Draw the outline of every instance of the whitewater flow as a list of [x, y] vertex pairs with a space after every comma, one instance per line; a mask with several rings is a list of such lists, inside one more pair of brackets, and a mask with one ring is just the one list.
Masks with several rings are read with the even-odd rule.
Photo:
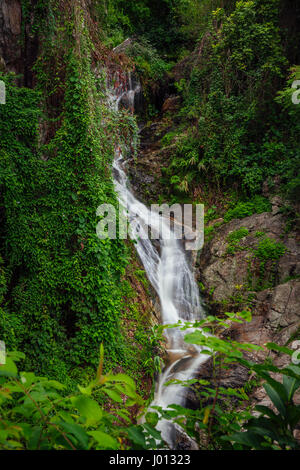
[[[136, 236], [135, 246], [148, 278], [160, 299], [161, 315], [163, 324], [176, 324], [180, 321], [192, 322], [204, 317], [204, 311], [199, 296], [199, 291], [190, 265], [187, 259], [183, 241], [175, 238], [172, 228], [166, 219], [158, 213], [151, 211], [144, 204], [137, 200], [131, 189], [126, 172], [126, 164], [122, 151], [118, 146], [113, 164], [114, 182], [119, 201], [127, 215], [132, 231]], [[191, 329], [183, 331], [177, 327], [163, 330], [166, 338], [168, 360], [164, 369], [158, 378], [154, 399], [150, 407], [158, 406], [166, 409], [170, 404], [184, 405], [187, 388], [178, 383], [165, 386], [170, 381], [185, 381], [194, 377], [200, 365], [207, 360], [208, 356], [201, 353], [201, 347], [184, 343], [184, 337]], [[109, 96], [109, 102], [114, 111], [118, 111], [120, 101], [125, 97], [130, 106], [134, 108], [134, 97], [139, 85], [133, 90], [131, 80], [126, 79], [126, 84], [111, 89]], [[159, 421], [157, 428], [161, 431], [163, 439], [167, 442], [170, 448], [174, 448], [176, 437], [176, 426], [164, 419]], [[164, 235], [158, 240], [159, 248], [149, 237], [151, 230]]]

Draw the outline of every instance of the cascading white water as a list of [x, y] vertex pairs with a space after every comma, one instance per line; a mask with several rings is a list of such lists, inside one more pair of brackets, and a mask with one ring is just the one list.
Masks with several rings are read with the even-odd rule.
[[[136, 249], [151, 283], [160, 298], [162, 320], [164, 324], [175, 324], [181, 321], [192, 321], [203, 317], [204, 313], [199, 297], [199, 291], [191, 268], [188, 262], [182, 241], [176, 239], [171, 227], [161, 215], [150, 210], [133, 196], [126, 173], [126, 166], [121, 149], [117, 148], [113, 164], [115, 189], [119, 197], [119, 201], [126, 210], [129, 219], [133, 234], [136, 234]], [[185, 331], [181, 331], [178, 327], [165, 330], [167, 345], [168, 361], [165, 368], [158, 378], [154, 399], [151, 406], [157, 406], [165, 408], [172, 404], [184, 405], [186, 388], [177, 383], [165, 386], [170, 380], [183, 381], [193, 378], [201, 363], [207, 360], [207, 355], [201, 354], [201, 348], [184, 342]], [[128, 91], [122, 86], [115, 87], [109, 94], [109, 103], [117, 112], [120, 100], [127, 92], [130, 103], [134, 103], [135, 90], [131, 88], [131, 80], [126, 80], [129, 85]], [[157, 427], [162, 432], [162, 436], [172, 449], [174, 445], [175, 429], [173, 425], [165, 420], [161, 420]], [[159, 239], [159, 251], [155, 246], [148, 235], [148, 228], [158, 233], [163, 233], [163, 237]]]

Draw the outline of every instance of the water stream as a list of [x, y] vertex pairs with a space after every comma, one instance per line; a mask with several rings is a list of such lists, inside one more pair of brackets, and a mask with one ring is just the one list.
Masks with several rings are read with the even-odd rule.
[[[184, 243], [174, 237], [173, 229], [161, 215], [150, 210], [136, 198], [131, 189], [126, 170], [126, 163], [121, 149], [117, 147], [113, 164], [114, 182], [119, 201], [126, 210], [132, 230], [137, 234], [135, 246], [148, 278], [156, 292], [160, 301], [162, 322], [166, 324], [173, 324], [179, 321], [194, 321], [204, 316], [204, 310], [199, 297], [199, 290], [195, 280], [193, 271], [185, 251]], [[172, 404], [185, 405], [186, 388], [179, 384], [165, 385], [169, 380], [187, 380], [193, 378], [201, 363], [207, 360], [207, 355], [201, 354], [201, 348], [184, 342], [184, 337], [187, 331], [183, 331], [179, 328], [171, 328], [165, 330], [168, 357], [166, 366], [158, 378], [154, 399], [151, 406], [158, 406], [165, 408]], [[132, 81], [127, 79], [127, 84], [112, 88], [109, 97], [109, 103], [118, 112], [119, 103], [125, 96], [131, 108], [134, 108], [134, 97], [139, 85], [132, 86]], [[162, 436], [171, 448], [174, 448], [176, 430], [173, 424], [165, 420], [161, 420], [157, 427], [162, 432]], [[153, 229], [164, 235], [155, 243], [150, 239], [148, 229]]]

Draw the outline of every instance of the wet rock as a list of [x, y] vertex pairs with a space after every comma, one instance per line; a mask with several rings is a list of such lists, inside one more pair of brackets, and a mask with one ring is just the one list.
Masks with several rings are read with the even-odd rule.
[[[239, 364], [233, 364], [227, 369], [214, 369], [213, 358], [209, 358], [205, 363], [201, 365], [195, 376], [200, 380], [205, 380], [209, 382], [211, 388], [223, 387], [224, 388], [240, 388], [249, 380], [249, 373], [247, 369]], [[190, 409], [195, 410], [199, 409], [200, 407], [212, 404], [214, 400], [213, 396], [210, 398], [206, 398], [204, 403], [202, 398], [200, 406], [200, 395], [197, 389], [197, 385], [190, 387], [186, 394], [186, 399], [185, 406]], [[221, 392], [218, 397], [218, 402], [221, 403], [223, 399]]]
[[200, 404], [199, 400], [199, 396], [197, 392], [194, 388], [190, 388], [187, 392], [185, 397], [186, 403], [185, 401], [185, 405], [188, 409], [195, 410], [199, 409]]

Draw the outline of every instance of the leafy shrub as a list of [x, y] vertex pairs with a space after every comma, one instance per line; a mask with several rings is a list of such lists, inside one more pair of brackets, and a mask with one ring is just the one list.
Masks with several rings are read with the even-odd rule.
[[[281, 450], [300, 449], [299, 444], [295, 438], [294, 433], [300, 422], [300, 406], [295, 404], [295, 394], [300, 388], [300, 364], [289, 364], [281, 369], [273, 365], [270, 359], [260, 364], [247, 359], [244, 355], [248, 352], [261, 351], [262, 347], [253, 344], [239, 343], [224, 334], [234, 323], [251, 322], [251, 312], [246, 311], [238, 313], [225, 313], [225, 317], [217, 319], [211, 316], [199, 322], [181, 325], [183, 330], [193, 327], [194, 331], [186, 334], [185, 341], [190, 344], [195, 344], [203, 348], [203, 353], [207, 354], [212, 368], [212, 379], [193, 379], [186, 382], [176, 381], [176, 383], [192, 387], [199, 399], [199, 409], [192, 410], [176, 405], [172, 405], [166, 410], [156, 407], [161, 417], [173, 421], [181, 426], [188, 435], [198, 443], [200, 449], [227, 450], [247, 450], [251, 449], [260, 450]], [[233, 388], [220, 385], [222, 374], [227, 375], [228, 370], [243, 366], [253, 378], [241, 388]], [[271, 407], [258, 405], [253, 410], [250, 406], [248, 393], [262, 382], [267, 395], [275, 408], [275, 413]], [[288, 348], [279, 346], [273, 343], [269, 343], [264, 346], [271, 352], [271, 350], [292, 356], [294, 352]], [[223, 332], [222, 338], [214, 336], [221, 328]], [[259, 412], [258, 417], [254, 416], [254, 411]], [[273, 374], [277, 374], [276, 380]]]
[[285, 193], [290, 200], [296, 202], [300, 200], [300, 176], [298, 176], [288, 181], [290, 182], [285, 185]]
[[281, 242], [277, 242], [273, 239], [266, 237], [264, 237], [258, 244], [253, 253], [255, 262], [255, 257], [259, 262], [259, 277], [257, 282], [255, 286], [252, 286], [252, 277], [249, 269], [249, 286], [258, 291], [273, 287], [276, 285], [276, 281], [278, 266], [278, 261], [282, 255], [283, 256], [287, 249]]
[[[300, 406], [295, 404], [294, 399], [296, 393], [300, 387], [300, 366], [291, 364], [281, 370], [271, 365], [264, 364], [260, 365], [252, 365], [252, 370], [266, 382], [263, 385], [267, 395], [275, 408], [275, 413], [271, 408], [264, 405], [256, 405], [255, 410], [260, 414], [257, 416], [253, 416], [243, 425], [244, 431], [232, 434], [222, 438], [233, 443], [234, 448], [239, 448], [239, 444], [244, 449], [264, 450], [265, 449], [276, 450], [280, 449], [287, 450], [295, 450], [300, 448], [299, 443], [295, 438], [294, 433], [300, 422]], [[270, 342], [267, 347], [286, 354], [292, 355], [293, 351], [287, 348], [281, 347]], [[276, 372], [281, 375], [281, 381], [275, 380], [270, 373]]]
[[260, 238], [264, 236], [265, 234], [265, 232], [261, 231], [256, 231], [255, 233], [255, 237]]
[[[146, 415], [146, 423], [136, 431], [131, 419], [133, 406], [143, 407], [143, 401], [136, 391], [136, 385], [130, 377], [121, 373], [113, 375], [103, 373], [104, 357], [104, 350], [100, 347], [100, 359], [96, 376], [86, 387], [78, 385], [78, 391], [71, 395], [67, 395], [65, 385], [45, 377], [40, 377], [31, 372], [19, 372], [16, 363], [25, 356], [21, 353], [9, 353], [5, 365], [0, 365], [0, 408], [1, 412], [0, 429], [0, 449], [11, 450], [83, 450], [126, 449], [129, 436], [143, 438], [144, 447], [150, 446], [156, 448], [156, 441], [162, 445], [160, 433], [153, 428]], [[95, 397], [98, 392], [105, 394], [114, 405], [114, 411], [107, 411], [100, 407]]]
[[164, 135], [164, 136], [161, 140], [161, 144], [164, 148], [165, 147], [169, 146], [177, 135], [177, 132], [175, 131], [171, 131]]

